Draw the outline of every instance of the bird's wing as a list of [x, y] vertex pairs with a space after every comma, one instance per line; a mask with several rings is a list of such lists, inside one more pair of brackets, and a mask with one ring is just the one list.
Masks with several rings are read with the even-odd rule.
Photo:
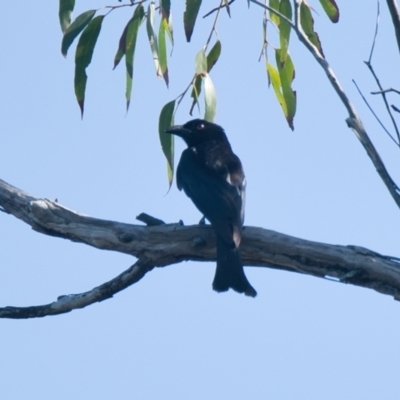
[[217, 233], [226, 243], [230, 245], [234, 242], [237, 248], [240, 242], [241, 235], [243, 199], [244, 199], [244, 188], [243, 184], [238, 185], [239, 177], [228, 171], [223, 174], [214, 170], [211, 170], [200, 163], [193, 149], [189, 148], [183, 152], [177, 170], [177, 183], [179, 190], [183, 189], [203, 215], [211, 222]]

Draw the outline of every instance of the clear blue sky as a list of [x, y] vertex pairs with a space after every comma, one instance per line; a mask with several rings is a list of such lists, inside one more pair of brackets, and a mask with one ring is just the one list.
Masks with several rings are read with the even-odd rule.
[[[246, 273], [259, 294], [255, 301], [232, 292], [218, 295], [211, 288], [215, 264], [190, 262], [151, 271], [142, 281], [105, 302], [64, 315], [34, 320], [0, 320], [0, 392], [3, 399], [306, 399], [393, 399], [399, 397], [400, 303], [370, 290], [266, 268], [246, 268]], [[125, 117], [123, 65], [112, 71], [113, 59], [121, 31], [133, 10], [117, 10], [106, 18], [89, 71], [85, 117], [82, 122], [73, 92], [73, 49], [65, 61], [60, 52], [61, 34], [58, 22], [58, 2], [4, 2], [0, 19], [2, 61], [0, 65], [0, 178], [38, 197], [57, 198], [62, 205], [91, 216], [131, 223], [143, 211], [169, 222], [197, 223], [201, 216], [189, 200], [173, 186], [168, 195], [165, 164], [158, 140], [157, 126], [160, 107], [183, 91], [192, 76], [195, 55], [206, 41], [213, 18], [198, 21], [191, 44], [183, 42], [182, 1], [173, 4], [176, 45], [170, 63], [170, 90], [156, 77], [144, 28], [139, 38], [135, 66], [133, 95], [129, 114]], [[246, 224], [263, 227], [306, 239], [334, 244], [363, 246], [384, 254], [399, 256], [400, 210], [396, 207], [354, 134], [345, 126], [346, 113], [322, 71], [293, 35], [291, 53], [295, 63], [298, 106], [294, 133], [289, 130], [267, 81], [264, 65], [257, 62], [262, 43], [261, 26], [262, 11], [242, 0], [233, 4], [231, 21], [223, 12], [218, 30], [223, 47], [222, 56], [211, 74], [218, 94], [217, 122], [224, 126], [234, 149], [243, 161], [248, 182]], [[0, 306], [48, 304], [60, 295], [85, 291], [119, 274], [134, 262], [133, 258], [38, 234], [14, 217], [0, 213]], [[363, 63], [368, 57], [375, 24], [376, 3], [339, 2], [341, 17], [339, 25], [330, 24], [315, 0], [316, 24], [326, 55], [361, 116], [394, 179], [400, 184], [399, 153], [364, 106], [350, 79], [355, 78], [366, 94], [377, 88]], [[399, 55], [386, 5], [382, 3], [381, 22], [374, 63], [385, 87], [398, 85]], [[78, 0], [75, 14], [107, 3]], [[187, 101], [176, 115], [177, 124], [189, 120]], [[387, 122], [378, 97], [370, 101]], [[177, 157], [185, 146], [178, 142]], [[209, 9], [203, 6], [201, 16]]]

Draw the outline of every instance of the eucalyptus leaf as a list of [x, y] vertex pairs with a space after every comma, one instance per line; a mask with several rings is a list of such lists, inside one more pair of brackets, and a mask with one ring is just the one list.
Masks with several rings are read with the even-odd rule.
[[71, 18], [72, 14], [75, 4], [75, 0], [59, 0], [59, 19], [62, 32], [65, 33], [71, 22]]
[[80, 37], [76, 51], [75, 58], [75, 70], [74, 85], [76, 97], [81, 110], [82, 118], [84, 111], [84, 103], [86, 86], [87, 80], [86, 69], [91, 62], [93, 53], [101, 28], [104, 16], [98, 16], [91, 21], [87, 26]]
[[65, 58], [69, 48], [77, 36], [82, 32], [92, 19], [97, 11], [95, 10], [89, 10], [79, 15], [70, 25], [69, 25], [64, 34], [62, 41], [61, 51]]

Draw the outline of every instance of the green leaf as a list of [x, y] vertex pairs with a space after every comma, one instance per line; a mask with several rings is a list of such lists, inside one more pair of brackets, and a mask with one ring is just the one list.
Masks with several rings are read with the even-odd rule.
[[202, 81], [201, 76], [200, 74], [199, 76], [197, 76], [193, 85], [191, 96], [193, 99], [189, 114], [192, 115], [193, 110], [195, 105], [197, 104], [200, 113], [200, 106], [198, 101], [201, 91], [201, 85]]
[[119, 41], [119, 45], [116, 54], [114, 58], [114, 65], [113, 69], [115, 69], [125, 54], [126, 50], [126, 38], [129, 26], [132, 21], [132, 17], [128, 22], [124, 29]]
[[221, 43], [218, 39], [207, 56], [207, 72], [210, 72], [211, 70], [218, 60], [220, 56], [222, 47], [221, 44]]
[[200, 111], [200, 106], [198, 102], [199, 97], [201, 90], [201, 79], [207, 72], [207, 58], [205, 54], [204, 48], [197, 53], [195, 60], [195, 64], [196, 78], [193, 87], [191, 95], [193, 99], [192, 105], [190, 110], [190, 114], [192, 114], [193, 108], [197, 104]]
[[167, 48], [166, 50], [165, 26], [163, 23], [164, 19], [163, 18], [160, 22], [159, 33], [158, 38], [158, 42], [159, 60], [161, 72], [166, 83], [166, 84], [168, 88], [169, 82], [168, 70], [167, 59]]
[[128, 24], [127, 28], [125, 48], [126, 75], [126, 91], [127, 111], [128, 111], [130, 103], [132, 89], [133, 69], [134, 56], [137, 38], [140, 25], [144, 18], [144, 7], [140, 3], [135, 10], [132, 18]]
[[205, 112], [204, 119], [208, 121], [213, 122], [215, 118], [216, 113], [216, 109], [217, 103], [215, 89], [211, 79], [207, 72], [206, 74], [202, 76], [204, 87], [205, 108]]
[[[271, 19], [278, 27], [280, 23], [280, 19], [277, 15], [270, 11], [269, 14], [270, 19]], [[279, 0], [270, 0], [269, 2], [269, 6], [273, 9], [277, 11], [279, 11]]]
[[335, 1], [336, 0], [320, 0], [320, 2], [325, 12], [333, 23], [337, 23], [339, 20], [340, 15], [338, 7]]
[[281, 58], [280, 52], [283, 50], [277, 49], [276, 52], [276, 61], [277, 63], [283, 97], [285, 102], [286, 108], [285, 116], [291, 129], [293, 130], [293, 119], [295, 114], [296, 108], [296, 95], [291, 86], [293, 80], [295, 75], [294, 65], [289, 54], [288, 53], [284, 64], [280, 62]]
[[87, 78], [86, 69], [91, 62], [94, 49], [96, 43], [100, 32], [102, 23], [104, 16], [98, 16], [90, 22], [83, 32], [79, 40], [75, 56], [75, 72], [74, 85], [76, 97], [81, 110], [81, 114], [83, 118], [85, 93]]
[[173, 35], [172, 16], [170, 9], [171, 8], [171, 4], [170, 0], [160, 0], [161, 13], [162, 17], [162, 22], [164, 26], [164, 28], [170, 40], [172, 45], [174, 45]]
[[170, 0], [161, 0], [160, 2], [160, 6], [161, 10], [162, 18], [164, 18], [168, 21], [170, 16], [170, 12], [171, 4]]
[[290, 55], [288, 54], [284, 64], [280, 63], [281, 56], [280, 53], [281, 49], [276, 49], [276, 59], [278, 67], [278, 70], [274, 68], [272, 64], [267, 63], [267, 70], [276, 96], [280, 104], [286, 119], [291, 129], [294, 130], [293, 120], [296, 110], [296, 93], [292, 90], [291, 85], [295, 75], [294, 68]]
[[172, 15], [170, 13], [169, 19], [167, 19], [163, 17], [162, 19], [162, 23], [172, 45], [173, 47], [174, 43], [173, 34]]
[[161, 111], [159, 118], [159, 134], [162, 150], [167, 160], [167, 172], [168, 176], [169, 186], [171, 186], [173, 178], [174, 162], [174, 135], [169, 134], [165, 133], [165, 130], [170, 127], [174, 124], [174, 118], [175, 100], [174, 100], [166, 104], [165, 104]]
[[186, 0], [186, 9], [184, 13], [184, 28], [187, 41], [188, 42], [190, 42], [194, 27], [196, 20], [202, 1], [203, 0]]
[[280, 77], [279, 73], [272, 64], [268, 63], [267, 64], [267, 69], [269, 76], [269, 78], [271, 82], [276, 96], [280, 104], [285, 116], [287, 115], [287, 110], [286, 103], [281, 91], [281, 84]]
[[285, 116], [289, 125], [292, 130], [294, 129], [293, 123], [293, 119], [296, 111], [296, 93], [293, 91], [291, 86], [295, 75], [294, 65], [289, 54], [288, 53], [284, 64], [278, 63], [281, 58], [280, 52], [279, 48], [276, 52], [276, 60], [278, 67], [279, 74], [283, 97], [286, 105], [286, 111]]
[[63, 37], [62, 42], [61, 51], [65, 58], [69, 48], [75, 39], [89, 23], [92, 19], [96, 12], [96, 10], [88, 10], [77, 17], [73, 22], [66, 30]]
[[162, 76], [161, 68], [159, 58], [159, 53], [158, 48], [157, 37], [154, 30], [155, 8], [154, 3], [150, 3], [148, 7], [147, 16], [147, 21], [146, 25], [148, 37], [153, 58], [153, 63], [154, 61], [157, 76], [160, 77]]
[[[218, 60], [221, 53], [221, 43], [218, 39], [212, 48], [206, 58], [207, 66], [207, 72], [209, 73]], [[191, 96], [193, 99], [192, 105], [190, 110], [190, 114], [192, 114], [193, 109], [196, 104], [198, 105], [198, 99], [201, 92], [201, 76], [202, 75], [198, 75], [195, 80], [192, 91]], [[204, 70], [204, 60], [202, 52], [204, 53], [203, 49], [196, 57], [196, 67], [197, 69], [197, 61], [198, 63], [199, 70]], [[202, 74], [204, 72], [199, 73]]]
[[197, 75], [203, 74], [207, 72], [207, 59], [204, 51], [202, 48], [197, 54], [195, 60], [195, 70]]
[[304, 3], [301, 3], [300, 10], [300, 20], [302, 28], [304, 32], [307, 36], [310, 41], [318, 50], [323, 58], [324, 55], [321, 44], [318, 34], [314, 30], [314, 21], [309, 6]]
[[75, 4], [75, 0], [59, 0], [59, 19], [62, 32], [65, 33], [66, 29], [68, 28], [71, 22], [71, 17]]
[[[279, 31], [281, 54], [281, 62], [285, 61], [288, 49], [291, 29], [291, 26], [286, 23], [285, 21], [281, 20], [279, 26]], [[286, 17], [291, 20], [292, 18], [292, 8], [290, 0], [281, 0], [279, 8], [279, 12]]]

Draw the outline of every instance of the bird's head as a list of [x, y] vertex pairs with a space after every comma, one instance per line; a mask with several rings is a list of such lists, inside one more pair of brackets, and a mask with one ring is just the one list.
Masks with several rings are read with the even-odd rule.
[[183, 125], [176, 125], [169, 128], [165, 130], [166, 133], [173, 134], [182, 138], [186, 143], [190, 147], [203, 143], [210, 141], [227, 141], [226, 136], [224, 131], [222, 127], [216, 124], [200, 119], [195, 119], [188, 122]]

